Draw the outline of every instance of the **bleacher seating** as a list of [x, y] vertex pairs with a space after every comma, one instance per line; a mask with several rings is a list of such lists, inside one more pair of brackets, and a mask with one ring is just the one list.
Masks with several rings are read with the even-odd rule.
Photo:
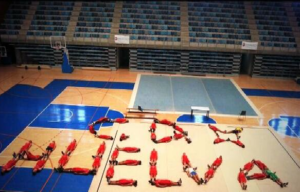
[[226, 1], [220, 2], [210, 1], [212, 2], [188, 2], [188, 10], [189, 30], [190, 42], [204, 43], [213, 44], [232, 44], [241, 45], [242, 40], [251, 40], [251, 37], [243, 2], [224, 2]]
[[25, 20], [29, 8], [31, 3], [30, 1], [14, 1], [10, 6], [7, 12], [3, 22], [0, 27], [0, 35], [18, 35], [24, 20]]
[[298, 27], [300, 27], [300, 2], [293, 2], [292, 4], [293, 10], [295, 13], [295, 15], [297, 19]]
[[259, 35], [259, 39], [261, 43], [261, 46], [268, 47], [296, 48], [297, 46], [289, 21], [285, 8], [281, 2], [264, 2], [254, 1], [252, 6], [257, 28]]
[[78, 18], [77, 26], [76, 26], [74, 34], [74, 37], [78, 37], [99, 38], [103, 38], [107, 39], [110, 37], [111, 27], [115, 5], [115, 3], [113, 2], [83, 2], [80, 14]]
[[70, 17], [72, 13], [74, 2], [54, 1], [53, 2], [47, 1], [40, 1], [37, 7], [37, 9], [34, 16], [26, 36], [65, 36], [65, 33], [69, 24]]
[[180, 31], [181, 27], [180, 16], [180, 2], [164, 1], [138, 1], [134, 2], [130, 1], [124, 1], [123, 4], [122, 15], [119, 28], [119, 33], [129, 35], [131, 40], [163, 41], [180, 42]]
[[290, 56], [270, 55], [255, 55], [255, 59], [254, 63], [253, 74], [254, 77], [260, 76], [263, 77], [277, 77], [294, 78], [300, 75], [300, 71], [299, 67], [300, 61], [300, 57]]
[[69, 56], [69, 61], [71, 65], [79, 67], [93, 67], [108, 68], [116, 65], [116, 60], [115, 53], [116, 55], [116, 50], [115, 48], [111, 48], [94, 46], [84, 46], [70, 45], [68, 46]]

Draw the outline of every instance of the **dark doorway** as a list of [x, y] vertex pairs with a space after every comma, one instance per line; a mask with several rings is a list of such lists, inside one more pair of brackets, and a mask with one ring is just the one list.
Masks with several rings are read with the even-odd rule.
[[118, 48], [118, 68], [123, 69], [129, 69], [129, 48]]
[[244, 53], [242, 54], [241, 63], [240, 70], [240, 74], [244, 74], [251, 75], [252, 72], [254, 55], [250, 53]]

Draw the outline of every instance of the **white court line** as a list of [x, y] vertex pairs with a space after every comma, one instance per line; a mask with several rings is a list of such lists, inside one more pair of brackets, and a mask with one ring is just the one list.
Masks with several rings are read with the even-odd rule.
[[131, 98], [129, 103], [128, 108], [133, 108], [135, 99], [136, 99], [138, 89], [140, 81], [141, 76], [142, 75], [138, 74], [134, 87], [133, 91], [132, 92]]
[[204, 89], [208, 99], [214, 111], [216, 112], [215, 108], [209, 96], [205, 86], [202, 80], [201, 79], [201, 83]]
[[230, 79], [230, 80], [235, 86], [240, 93], [243, 97], [248, 103], [252, 108], [257, 113], [258, 117], [262, 118], [263, 116], [262, 114], [256, 107], [253, 103], [247, 96], [243, 91], [236, 83], [233, 79]]
[[27, 129], [25, 128], [29, 128], [30, 125], [44, 112], [52, 103], [56, 98], [62, 94], [62, 93], [66, 88], [65, 89], [61, 91], [62, 92], [50, 102], [37, 116], [23, 129], [14, 139], [14, 140], [11, 141], [3, 150], [0, 154], [0, 155], [12, 144], [15, 139], [19, 137], [19, 135], [20, 135]]
[[173, 90], [171, 78], [169, 75], [170, 86], [171, 92], [171, 97], [173, 102], [172, 103], [173, 107], [172, 105], [173, 108], [173, 111], [175, 111], [175, 106], [173, 92]]

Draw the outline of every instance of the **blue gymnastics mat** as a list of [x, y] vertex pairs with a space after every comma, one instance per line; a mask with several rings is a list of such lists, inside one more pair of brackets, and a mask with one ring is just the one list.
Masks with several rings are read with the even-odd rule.
[[177, 77], [158, 75], [141, 75], [134, 102], [133, 107], [142, 106], [143, 108], [158, 109], [161, 111], [190, 113], [191, 106], [205, 106], [210, 108], [210, 113], [228, 115], [239, 115], [241, 111], [246, 110], [248, 116], [257, 116], [257, 114], [234, 84], [228, 79], [199, 78], [189, 77]]

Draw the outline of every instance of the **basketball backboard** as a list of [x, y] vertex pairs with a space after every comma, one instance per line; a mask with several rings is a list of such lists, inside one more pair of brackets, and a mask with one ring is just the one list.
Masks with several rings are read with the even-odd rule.
[[66, 47], [66, 40], [65, 36], [50, 36], [50, 42], [51, 48], [56, 49], [65, 49]]

